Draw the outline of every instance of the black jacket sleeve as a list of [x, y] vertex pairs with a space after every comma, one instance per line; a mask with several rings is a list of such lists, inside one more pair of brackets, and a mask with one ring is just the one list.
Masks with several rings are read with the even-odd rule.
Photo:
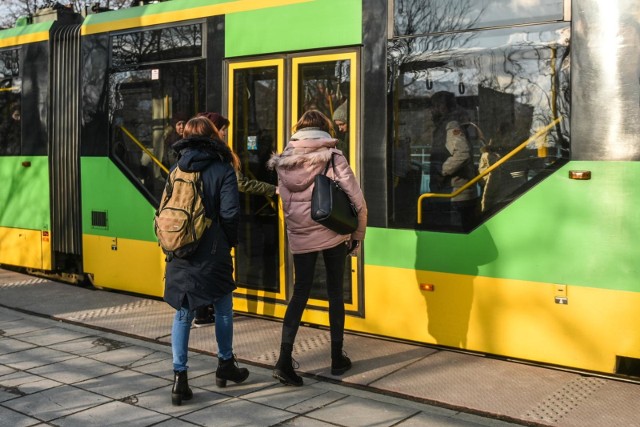
[[229, 165], [225, 165], [224, 172], [222, 179], [220, 191], [220, 201], [219, 218], [220, 224], [228, 240], [231, 247], [237, 246], [238, 242], [239, 212], [240, 213], [238, 184], [234, 169]]

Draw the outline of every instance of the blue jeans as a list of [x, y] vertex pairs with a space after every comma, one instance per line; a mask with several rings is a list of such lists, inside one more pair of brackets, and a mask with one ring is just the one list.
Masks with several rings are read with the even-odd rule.
[[[232, 292], [214, 301], [215, 313], [215, 335], [218, 346], [218, 357], [224, 360], [227, 360], [233, 357], [233, 306]], [[187, 307], [183, 307], [176, 311], [173, 322], [172, 331], [173, 370], [178, 372], [187, 370], [188, 352], [189, 339], [192, 321], [195, 316], [195, 310], [191, 310]]]

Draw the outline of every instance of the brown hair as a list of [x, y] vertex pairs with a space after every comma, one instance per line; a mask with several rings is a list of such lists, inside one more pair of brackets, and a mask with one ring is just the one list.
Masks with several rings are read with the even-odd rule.
[[[183, 138], [185, 138], [201, 136], [213, 139], [226, 146], [226, 143], [222, 142], [218, 129], [211, 120], [203, 116], [195, 117], [189, 120], [185, 125], [183, 133]], [[232, 165], [236, 171], [240, 169], [240, 161], [236, 153], [231, 150], [230, 151], [232, 158]]]
[[317, 110], [307, 110], [301, 117], [297, 123], [293, 126], [292, 133], [302, 129], [311, 127], [319, 129], [333, 135], [334, 131], [333, 122], [325, 115], [321, 112]]
[[185, 125], [183, 133], [183, 137], [186, 138], [194, 136], [202, 136], [210, 138], [219, 138], [219, 134], [218, 130], [214, 124], [208, 118], [204, 117], [194, 117], [188, 121]]
[[214, 112], [201, 112], [196, 115], [196, 117], [206, 117], [220, 130], [226, 126], [228, 128], [230, 125], [230, 121], [225, 117], [218, 113]]

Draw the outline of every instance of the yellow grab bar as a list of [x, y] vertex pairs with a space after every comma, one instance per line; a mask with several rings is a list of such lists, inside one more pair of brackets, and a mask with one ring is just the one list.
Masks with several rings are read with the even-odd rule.
[[168, 175], [169, 171], [164, 165], [161, 161], [156, 158], [142, 143], [136, 139], [134, 135], [130, 132], [123, 126], [119, 126], [125, 134], [149, 156], [153, 161], [157, 165]]
[[417, 211], [417, 220], [418, 224], [422, 224], [422, 200], [425, 198], [452, 198], [474, 185], [483, 178], [508, 160], [522, 150], [533, 141], [550, 131], [552, 127], [561, 121], [562, 117], [559, 117], [552, 121], [550, 124], [539, 130], [533, 135], [499, 160], [457, 190], [451, 193], [424, 193], [418, 198]]

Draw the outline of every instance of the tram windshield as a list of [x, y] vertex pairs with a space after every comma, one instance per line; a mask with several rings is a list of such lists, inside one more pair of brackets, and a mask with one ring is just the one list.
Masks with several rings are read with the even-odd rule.
[[0, 51], [0, 155], [4, 155], [8, 156], [20, 154], [21, 150], [21, 81], [19, 77], [19, 70], [18, 49]]
[[[461, 232], [470, 231], [528, 189], [548, 171], [558, 167], [569, 154], [569, 132], [562, 117], [569, 117], [569, 25], [559, 23], [477, 31], [461, 31], [393, 40], [389, 42], [390, 136], [390, 224], [395, 227]], [[478, 175], [501, 160], [499, 165], [483, 178], [474, 183]], [[547, 132], [534, 140], [529, 137], [554, 122]]]

